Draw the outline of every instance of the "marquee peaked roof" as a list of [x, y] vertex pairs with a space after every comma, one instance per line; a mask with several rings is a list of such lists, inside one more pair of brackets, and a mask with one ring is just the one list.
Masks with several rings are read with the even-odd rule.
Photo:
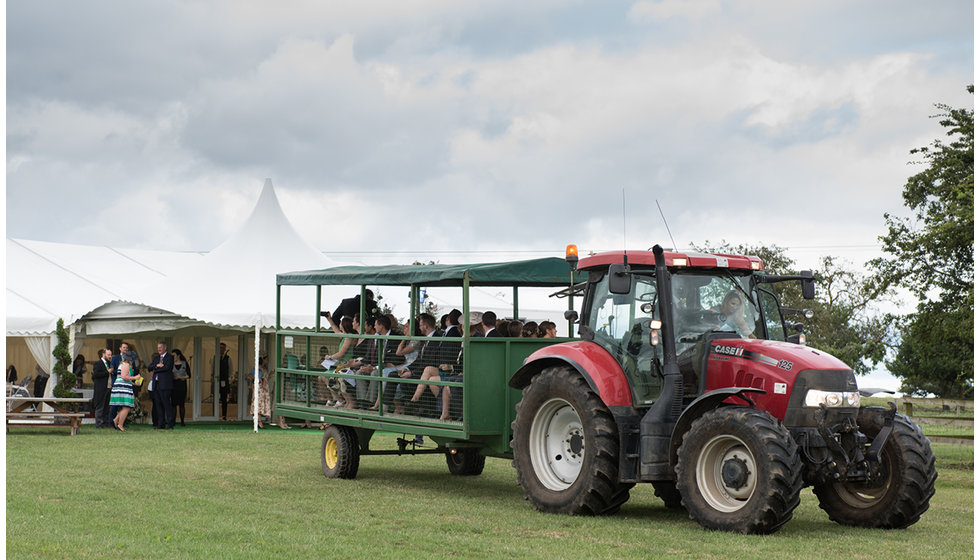
[[[276, 273], [301, 268], [333, 266], [337, 264], [312, 246], [298, 233], [282, 211], [270, 179], [266, 179], [262, 192], [251, 214], [234, 234], [212, 251], [204, 255], [195, 266], [175, 270], [166, 277], [157, 279], [148, 288], [139, 302], [218, 326], [261, 326], [267, 328], [275, 326], [276, 299]], [[288, 312], [285, 323], [291, 324]]]
[[[114, 302], [123, 310], [133, 306], [156, 311], [140, 314], [146, 319], [141, 323], [119, 323], [116, 328], [155, 330], [168, 330], [167, 324], [187, 324], [160, 322], [157, 311], [203, 323], [232, 327], [275, 326], [276, 274], [284, 271], [337, 266], [303, 239], [282, 212], [271, 181], [267, 179], [254, 210], [237, 231], [218, 247], [208, 253], [139, 250], [36, 241], [7, 238], [6, 318], [8, 336], [42, 335], [53, 332], [59, 316], [68, 324], [81, 320], [104, 323], [102, 328], [93, 328], [92, 332], [113, 332], [105, 305]], [[292, 326], [303, 326], [302, 322], [292, 324], [288, 308], [283, 323]], [[312, 314], [305, 310], [304, 317]]]

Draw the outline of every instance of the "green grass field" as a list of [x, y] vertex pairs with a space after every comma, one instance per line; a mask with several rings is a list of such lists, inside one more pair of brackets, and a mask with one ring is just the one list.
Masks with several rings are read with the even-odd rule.
[[[773, 536], [747, 536], [704, 531], [684, 513], [665, 509], [648, 484], [636, 486], [618, 515], [598, 518], [549, 515], [536, 512], [524, 499], [509, 461], [489, 458], [483, 476], [451, 477], [441, 455], [363, 457], [357, 480], [324, 479], [319, 468], [320, 431], [267, 429], [255, 435], [242, 425], [188, 427], [165, 433], [139, 426], [122, 433], [85, 426], [79, 436], [67, 436], [67, 429], [19, 430], [7, 434], [7, 558], [230, 558], [550, 558], [647, 558], [668, 555], [675, 558], [973, 558], [973, 449], [961, 446], [934, 444], [940, 468], [936, 494], [921, 521], [907, 530], [885, 531], [842, 527], [828, 520], [807, 488], [793, 520]], [[392, 449], [394, 436], [376, 435], [371, 447]]]

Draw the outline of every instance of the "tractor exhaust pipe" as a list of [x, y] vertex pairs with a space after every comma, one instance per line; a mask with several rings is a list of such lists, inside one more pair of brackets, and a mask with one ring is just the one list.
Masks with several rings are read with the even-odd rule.
[[671, 285], [668, 276], [663, 248], [656, 244], [653, 248], [655, 260], [655, 269], [661, 324], [661, 345], [664, 357], [664, 387], [660, 396], [647, 412], [641, 420], [640, 471], [642, 480], [673, 480], [675, 476], [670, 464], [670, 444], [672, 431], [682, 411], [683, 405], [683, 383], [677, 360], [673, 326]]

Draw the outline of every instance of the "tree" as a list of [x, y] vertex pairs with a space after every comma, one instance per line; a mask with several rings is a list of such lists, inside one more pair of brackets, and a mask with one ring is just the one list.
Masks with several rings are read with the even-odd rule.
[[904, 322], [904, 336], [894, 358], [888, 365], [893, 374], [902, 379], [902, 390], [914, 395], [925, 395], [930, 393], [949, 398], [973, 398], [973, 310], [965, 305], [948, 310], [943, 302], [926, 302], [918, 304], [917, 311]]
[[[974, 114], [972, 109], [957, 109], [937, 103], [939, 124], [947, 129], [948, 144], [938, 138], [928, 146], [910, 150], [927, 168], [908, 179], [903, 191], [904, 205], [914, 212], [912, 217], [898, 217], [885, 214], [888, 233], [880, 238], [888, 256], [871, 261], [880, 286], [901, 286], [910, 290], [919, 300], [916, 312], [904, 317], [901, 323], [902, 338], [895, 359], [887, 365], [893, 373], [903, 379], [902, 390], [914, 394], [933, 393], [943, 397], [960, 397], [972, 394], [973, 377], [974, 241]], [[973, 85], [966, 88], [973, 94]]]
[[71, 356], [68, 350], [69, 337], [67, 332], [64, 327], [64, 320], [59, 318], [55, 332], [58, 342], [52, 353], [55, 358], [55, 361], [53, 373], [58, 381], [52, 392], [54, 397], [63, 398], [72, 397], [76, 395], [71, 391], [75, 384], [75, 376], [69, 367], [72, 362]]
[[[886, 289], [872, 284], [862, 275], [848, 268], [837, 259], [825, 255], [818, 269], [813, 271], [816, 285], [816, 299], [808, 301], [803, 299], [799, 284], [795, 282], [782, 282], [772, 286], [784, 309], [812, 309], [815, 315], [804, 324], [808, 345], [832, 354], [851, 366], [857, 374], [866, 374], [884, 360], [890, 339], [892, 316], [877, 313], [876, 304], [891, 296]], [[723, 240], [721, 244], [713, 247], [707, 242], [696, 250], [713, 253], [760, 256], [767, 272], [773, 274], [798, 274], [794, 260], [786, 254], [786, 248], [775, 246], [732, 245]], [[794, 317], [788, 316], [786, 321], [793, 321]]]
[[894, 319], [891, 315], [879, 313], [876, 306], [891, 297], [890, 292], [881, 290], [862, 275], [846, 267], [833, 257], [825, 256], [814, 274], [818, 296], [808, 304], [814, 312], [814, 318], [807, 323], [808, 343], [814, 347], [832, 354], [851, 366], [857, 374], [866, 374], [885, 359], [891, 337], [891, 329]]

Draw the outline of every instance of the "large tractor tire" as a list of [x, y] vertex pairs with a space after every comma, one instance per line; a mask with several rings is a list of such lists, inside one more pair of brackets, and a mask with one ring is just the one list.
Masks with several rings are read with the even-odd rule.
[[329, 478], [352, 479], [356, 477], [359, 466], [359, 457], [360, 453], [357, 434], [353, 428], [347, 426], [329, 425], [324, 431], [321, 447], [321, 465], [324, 475]]
[[525, 495], [535, 508], [543, 512], [579, 515], [614, 514], [628, 499], [631, 485], [619, 482], [619, 444], [616, 424], [608, 409], [580, 375], [569, 367], [550, 367], [538, 374], [524, 390], [521, 401], [517, 404], [511, 445], [514, 452], [513, 464]]
[[745, 407], [723, 407], [708, 412], [693, 422], [683, 439], [678, 452], [677, 487], [688, 514], [704, 528], [742, 533], [765, 534], [774, 532], [791, 519], [794, 509], [799, 505], [802, 485], [802, 462], [797, 451], [797, 446], [784, 426], [767, 412]]
[[451, 474], [459, 476], [473, 476], [482, 474], [485, 464], [486, 457], [477, 450], [472, 448], [461, 448], [445, 453], [447, 465]]
[[[935, 458], [929, 442], [918, 426], [902, 415], [894, 415], [892, 434], [882, 448], [879, 476], [867, 483], [847, 482], [817, 485], [812, 489], [822, 507], [832, 520], [840, 524], [871, 528], [894, 529], [905, 528], [915, 523], [928, 508], [930, 500], [935, 492], [934, 484], [937, 477]], [[861, 407], [858, 418], [859, 429], [872, 441], [883, 427], [883, 409], [875, 407]]]

